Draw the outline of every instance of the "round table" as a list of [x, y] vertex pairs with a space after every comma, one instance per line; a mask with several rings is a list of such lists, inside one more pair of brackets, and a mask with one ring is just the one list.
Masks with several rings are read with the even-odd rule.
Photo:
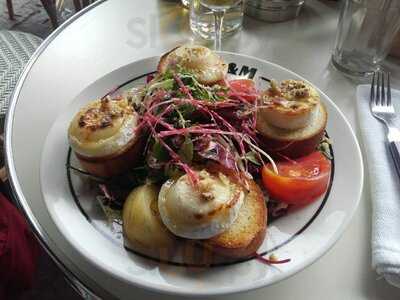
[[[33, 97], [39, 97], [53, 114], [42, 116], [30, 116], [33, 126], [48, 126], [79, 91], [103, 75], [132, 61], [159, 54], [178, 45], [193, 40], [188, 23], [188, 11], [180, 6], [179, 1], [153, 0], [144, 1], [134, 0], [99, 0], [66, 22], [44, 42], [28, 65], [14, 93], [6, 126], [6, 149], [9, 172], [16, 197], [43, 245], [53, 257], [71, 283], [104, 299], [159, 299], [160, 295], [139, 289], [131, 290], [122, 282], [118, 282], [93, 269], [85, 260], [76, 260], [74, 251], [64, 238], [59, 235], [37, 188], [39, 184], [38, 167], [39, 162], [27, 160], [24, 154], [27, 148], [12, 146], [23, 142], [31, 146], [33, 139], [45, 139], [27, 134], [21, 135], [18, 121], [25, 117], [20, 112], [21, 106], [28, 110]], [[223, 41], [223, 50], [247, 54], [279, 64], [300, 74], [319, 87], [341, 108], [358, 135], [359, 132], [355, 109], [355, 88], [358, 82], [345, 77], [330, 65], [330, 55], [333, 45], [337, 26], [338, 6], [337, 2], [309, 0], [305, 8], [297, 19], [281, 23], [266, 23], [245, 17], [243, 31]], [[268, 287], [246, 293], [217, 297], [215, 299], [326, 299], [399, 299], [400, 291], [380, 279], [371, 267], [370, 246], [371, 210], [368, 180], [366, 176], [363, 196], [359, 207], [350, 225], [337, 244], [323, 257], [314, 264], [291, 278]], [[393, 87], [400, 88], [400, 66], [388, 60], [387, 65], [393, 72]], [[42, 152], [41, 147], [30, 147], [29, 151]], [[178, 299], [174, 296], [163, 296], [163, 299]], [[63, 88], [63, 94], [56, 92]]]

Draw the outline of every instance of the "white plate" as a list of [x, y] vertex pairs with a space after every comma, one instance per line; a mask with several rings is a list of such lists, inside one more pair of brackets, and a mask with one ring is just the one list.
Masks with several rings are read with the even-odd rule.
[[[267, 266], [254, 259], [227, 265], [218, 265], [207, 268], [196, 268], [181, 265], [179, 259], [166, 263], [161, 263], [130, 252], [124, 249], [118, 228], [108, 226], [91, 190], [87, 189], [80, 178], [66, 169], [68, 154], [67, 129], [72, 116], [86, 103], [101, 96], [105, 86], [111, 88], [123, 85], [122, 89], [137, 84], [156, 68], [158, 57], [153, 57], [132, 63], [106, 75], [86, 88], [57, 119], [51, 129], [45, 143], [41, 163], [41, 183], [42, 193], [51, 216], [60, 231], [77, 251], [104, 272], [130, 284], [162, 292], [190, 295], [214, 295], [248, 290], [268, 285], [288, 277], [303, 269], [320, 257], [336, 242], [349, 222], [359, 202], [363, 179], [362, 159], [357, 141], [348, 123], [343, 115], [328, 97], [319, 91], [329, 114], [327, 131], [333, 142], [334, 163], [331, 185], [326, 194], [318, 201], [302, 209], [295, 211], [269, 225], [267, 236], [259, 252], [273, 253], [280, 258], [291, 258], [290, 263], [274, 266]], [[242, 77], [255, 75], [254, 80], [263, 77], [281, 80], [290, 78], [306, 80], [292, 72], [272, 63], [246, 56], [223, 52], [222, 57], [230, 64], [230, 72]], [[71, 156], [72, 165], [75, 159]]]

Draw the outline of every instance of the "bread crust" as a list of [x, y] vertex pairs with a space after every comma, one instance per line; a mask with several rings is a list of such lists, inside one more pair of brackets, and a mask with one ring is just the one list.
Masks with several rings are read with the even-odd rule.
[[80, 154], [74, 152], [81, 166], [89, 173], [93, 175], [106, 178], [121, 174], [127, 171], [135, 165], [142, 157], [142, 151], [144, 147], [143, 139], [139, 136], [135, 136], [126, 146], [122, 148], [118, 151], [110, 155], [99, 157], [87, 157]]
[[200, 244], [213, 252], [223, 256], [234, 258], [246, 258], [254, 255], [263, 242], [265, 237], [267, 225], [267, 210], [263, 194], [259, 186], [253, 181], [249, 180], [250, 190], [244, 201], [244, 202], [238, 217], [233, 225], [226, 231], [221, 234], [206, 240], [200, 242]]

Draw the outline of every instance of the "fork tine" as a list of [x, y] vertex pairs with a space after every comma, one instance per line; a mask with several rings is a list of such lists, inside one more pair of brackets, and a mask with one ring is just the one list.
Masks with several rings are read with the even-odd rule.
[[374, 71], [371, 84], [370, 97], [370, 103], [371, 105], [374, 104], [375, 98], [375, 78], [376, 74]]
[[381, 85], [380, 80], [380, 73], [379, 71], [376, 73], [377, 77], [376, 82], [375, 99], [375, 105], [379, 106], [380, 104], [380, 83]]
[[387, 105], [386, 102], [385, 85], [385, 74], [384, 72], [380, 72], [381, 78], [381, 84], [380, 88], [381, 96], [381, 106], [385, 106]]
[[387, 75], [387, 88], [386, 93], [387, 101], [387, 105], [391, 107], [392, 106], [391, 95], [390, 78], [390, 72], [388, 72]]

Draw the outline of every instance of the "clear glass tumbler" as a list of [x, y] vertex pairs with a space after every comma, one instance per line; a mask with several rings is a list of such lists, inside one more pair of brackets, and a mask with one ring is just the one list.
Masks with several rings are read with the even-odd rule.
[[[191, 0], [190, 7], [190, 26], [192, 31], [197, 35], [205, 39], [209, 40], [213, 40], [215, 37], [215, 20], [213, 12], [211, 9], [201, 4], [201, 0]], [[237, 1], [237, 4], [233, 7], [226, 10], [223, 20], [222, 31], [222, 37], [229, 35], [237, 31], [242, 27], [244, 10], [244, 1]]]
[[348, 75], [365, 77], [370, 75], [379, 68], [381, 63], [389, 52], [391, 44], [396, 34], [400, 28], [400, 0], [343, 0], [339, 19], [338, 28], [335, 46], [332, 57], [332, 63], [338, 69]]

